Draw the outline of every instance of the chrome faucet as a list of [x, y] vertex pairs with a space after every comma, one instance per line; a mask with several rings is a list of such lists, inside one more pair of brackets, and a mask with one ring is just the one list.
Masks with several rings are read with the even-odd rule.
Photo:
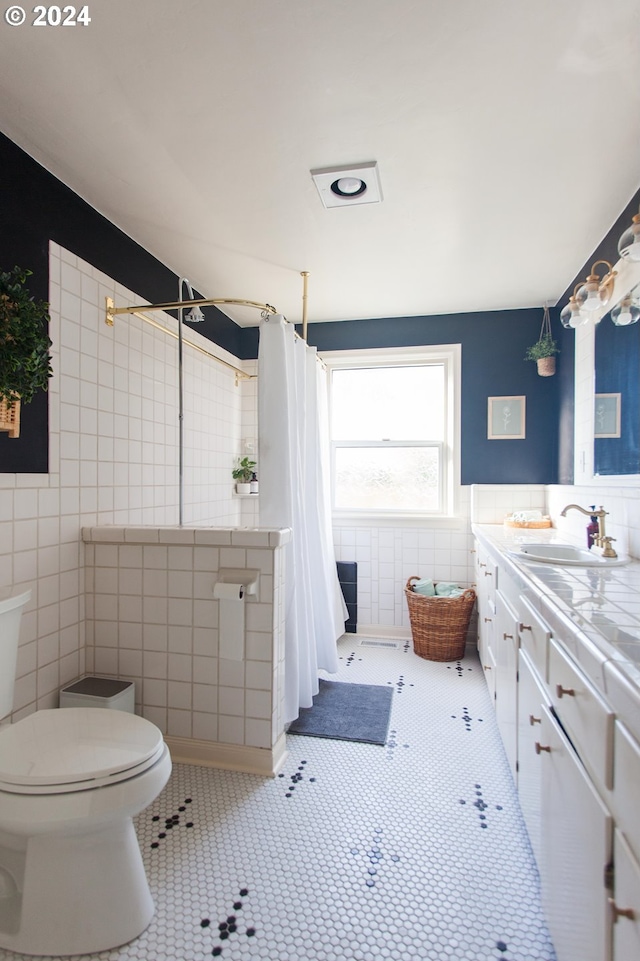
[[618, 555], [610, 544], [616, 539], [605, 535], [605, 517], [607, 513], [602, 506], [597, 510], [592, 508], [585, 509], [576, 504], [569, 504], [560, 512], [560, 516], [565, 516], [569, 510], [574, 509], [579, 511], [587, 516], [596, 518], [598, 526], [598, 532], [594, 537], [594, 544], [603, 549], [603, 557], [614, 558]]

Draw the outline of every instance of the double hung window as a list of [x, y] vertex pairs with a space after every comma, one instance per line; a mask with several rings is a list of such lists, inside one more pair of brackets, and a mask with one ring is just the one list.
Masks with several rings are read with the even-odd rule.
[[455, 444], [457, 413], [456, 369], [460, 351], [454, 346], [413, 349], [398, 348], [375, 354], [366, 350], [340, 357], [338, 353], [323, 355], [330, 373], [332, 495], [334, 512], [441, 515], [452, 513], [452, 496], [456, 467]]

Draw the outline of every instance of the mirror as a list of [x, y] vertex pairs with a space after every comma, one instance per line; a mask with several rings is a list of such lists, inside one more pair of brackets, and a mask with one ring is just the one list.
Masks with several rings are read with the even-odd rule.
[[614, 326], [609, 311], [595, 328], [595, 375], [593, 471], [596, 476], [640, 475], [640, 322], [625, 326]]
[[[613, 325], [609, 312], [640, 285], [640, 262], [621, 260], [616, 263], [614, 288], [610, 303], [592, 315], [603, 319], [600, 324], [589, 323], [575, 328], [574, 434], [574, 484], [581, 484], [635, 484], [640, 482], [640, 453], [637, 446], [640, 419], [640, 413], [633, 414], [640, 403], [640, 388], [637, 384], [640, 359], [640, 322], [626, 328]], [[598, 398], [599, 412], [598, 436], [596, 436], [596, 394], [615, 396]], [[617, 434], [617, 421], [620, 425], [620, 437], [604, 435]], [[618, 411], [616, 394], [621, 394]], [[633, 416], [639, 418], [633, 428]]]

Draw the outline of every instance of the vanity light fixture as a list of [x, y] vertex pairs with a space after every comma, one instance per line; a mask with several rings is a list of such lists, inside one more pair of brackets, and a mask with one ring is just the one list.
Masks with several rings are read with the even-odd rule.
[[636, 262], [640, 262], [640, 209], [639, 213], [633, 216], [631, 226], [622, 234], [618, 243], [618, 252], [621, 258]]
[[[588, 312], [594, 311], [606, 305], [610, 299], [613, 287], [616, 272], [610, 263], [605, 260], [598, 260], [592, 265], [590, 273], [583, 284], [574, 291], [575, 300], [581, 310]], [[602, 264], [607, 267], [607, 273], [600, 277], [596, 271], [597, 267]]]

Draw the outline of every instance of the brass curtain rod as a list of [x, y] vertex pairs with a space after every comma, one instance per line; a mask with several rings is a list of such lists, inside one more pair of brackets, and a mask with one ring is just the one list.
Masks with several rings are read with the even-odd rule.
[[168, 310], [199, 306], [221, 305], [226, 304], [252, 307], [271, 313], [277, 313], [276, 308], [270, 305], [252, 301], [228, 298], [204, 299], [180, 301], [157, 304], [142, 304], [129, 307], [122, 307], [116, 308], [112, 299], [107, 297], [107, 303], [106, 320], [107, 325], [113, 326], [113, 319], [115, 315], [127, 313], [135, 313], [139, 311]]
[[[113, 318], [117, 314], [129, 313], [153, 327], [162, 331], [177, 340], [179, 335], [167, 327], [151, 318], [144, 315], [140, 310], [161, 309], [158, 305], [143, 305], [139, 308], [114, 308], [114, 302], [112, 298], [106, 296], [106, 324], [113, 326], [114, 322]], [[246, 379], [252, 379], [257, 375], [252, 375], [219, 357], [215, 354], [189, 340], [184, 340], [185, 344], [231, 370], [235, 373], [237, 387], [239, 378]], [[184, 305], [198, 303], [193, 301], [186, 301]]]

